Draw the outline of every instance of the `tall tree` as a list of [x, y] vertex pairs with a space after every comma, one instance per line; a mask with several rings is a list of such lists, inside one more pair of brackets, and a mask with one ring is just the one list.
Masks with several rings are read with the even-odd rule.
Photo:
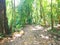
[[53, 30], [53, 18], [52, 7], [52, 0], [51, 1], [51, 27]]
[[8, 23], [6, 15], [6, 6], [5, 1], [7, 0], [0, 0], [0, 33], [9, 34], [11, 31], [9, 29]]
[[46, 21], [45, 16], [44, 6], [41, 4], [43, 4], [43, 0], [40, 0], [40, 15], [43, 20], [44, 25], [46, 25]]
[[58, 0], [58, 10], [57, 14], [58, 18], [58, 22], [60, 25], [60, 0]]

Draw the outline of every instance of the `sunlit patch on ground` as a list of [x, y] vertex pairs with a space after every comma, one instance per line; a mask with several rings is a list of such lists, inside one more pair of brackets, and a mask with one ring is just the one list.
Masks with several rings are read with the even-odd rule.
[[39, 25], [33, 26], [35, 25], [28, 26], [30, 25], [25, 26], [27, 27], [31, 30], [42, 30], [45, 29], [41, 26]]
[[49, 39], [49, 36], [44, 36], [42, 33], [40, 36], [45, 39]]

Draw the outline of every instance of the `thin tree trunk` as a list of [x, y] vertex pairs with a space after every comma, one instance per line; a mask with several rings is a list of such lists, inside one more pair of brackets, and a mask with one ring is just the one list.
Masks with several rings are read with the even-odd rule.
[[59, 25], [60, 23], [60, 16], [58, 17], [59, 19]]
[[12, 12], [12, 18], [10, 22], [10, 29], [12, 32], [13, 24], [12, 26], [13, 22], [12, 23], [13, 19], [13, 0], [11, 0], [12, 9], [11, 14]]
[[16, 28], [16, 16], [15, 5], [15, 0], [12, 2], [14, 2], [13, 9], [13, 15], [14, 17], [13, 16], [14, 24], [14, 28]]
[[40, 16], [42, 19], [42, 0], [40, 0]]
[[58, 0], [58, 21], [60, 25], [60, 1]]
[[42, 5], [42, 0], [40, 0], [40, 17], [43, 18], [44, 24], [45, 26], [46, 24], [45, 14], [44, 9]]
[[51, 29], [53, 29], [53, 18], [52, 7], [52, 0], [51, 1]]

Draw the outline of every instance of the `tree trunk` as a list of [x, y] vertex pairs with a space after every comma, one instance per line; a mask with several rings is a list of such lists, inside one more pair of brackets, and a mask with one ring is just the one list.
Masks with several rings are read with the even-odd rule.
[[51, 1], [51, 28], [53, 31], [53, 25], [54, 27], [53, 22], [53, 18], [52, 7], [52, 0]]
[[60, 15], [59, 17], [59, 25], [60, 23]]
[[5, 1], [7, 0], [0, 0], [0, 33], [7, 34], [11, 33], [10, 32], [8, 24], [8, 21], [6, 15], [6, 6]]
[[58, 0], [58, 21], [60, 25], [60, 0]]

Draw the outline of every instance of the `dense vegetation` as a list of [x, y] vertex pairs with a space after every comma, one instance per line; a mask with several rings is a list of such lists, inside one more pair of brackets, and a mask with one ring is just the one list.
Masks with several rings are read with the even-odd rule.
[[26, 26], [24, 25], [30, 24], [31, 25], [32, 24], [46, 26], [44, 27], [48, 26], [46, 27], [51, 26], [53, 30], [53, 27], [57, 25], [58, 24], [60, 24], [60, 0], [6, 0], [6, 15], [8, 19], [8, 24], [11, 32], [12, 31], [13, 32], [17, 29], [21, 29], [19, 28]]
[[[20, 27], [25, 25], [26, 24], [37, 24], [45, 26], [48, 25], [50, 26], [57, 25], [59, 22], [60, 24], [60, 15], [59, 17], [60, 13], [59, 14], [60, 10], [60, 5], [59, 7], [60, 1], [58, 0], [41, 0], [43, 1], [39, 0], [6, 0], [7, 11], [8, 23], [10, 27], [12, 26], [14, 28], [20, 28]], [[51, 24], [52, 24], [53, 25], [51, 25]]]

